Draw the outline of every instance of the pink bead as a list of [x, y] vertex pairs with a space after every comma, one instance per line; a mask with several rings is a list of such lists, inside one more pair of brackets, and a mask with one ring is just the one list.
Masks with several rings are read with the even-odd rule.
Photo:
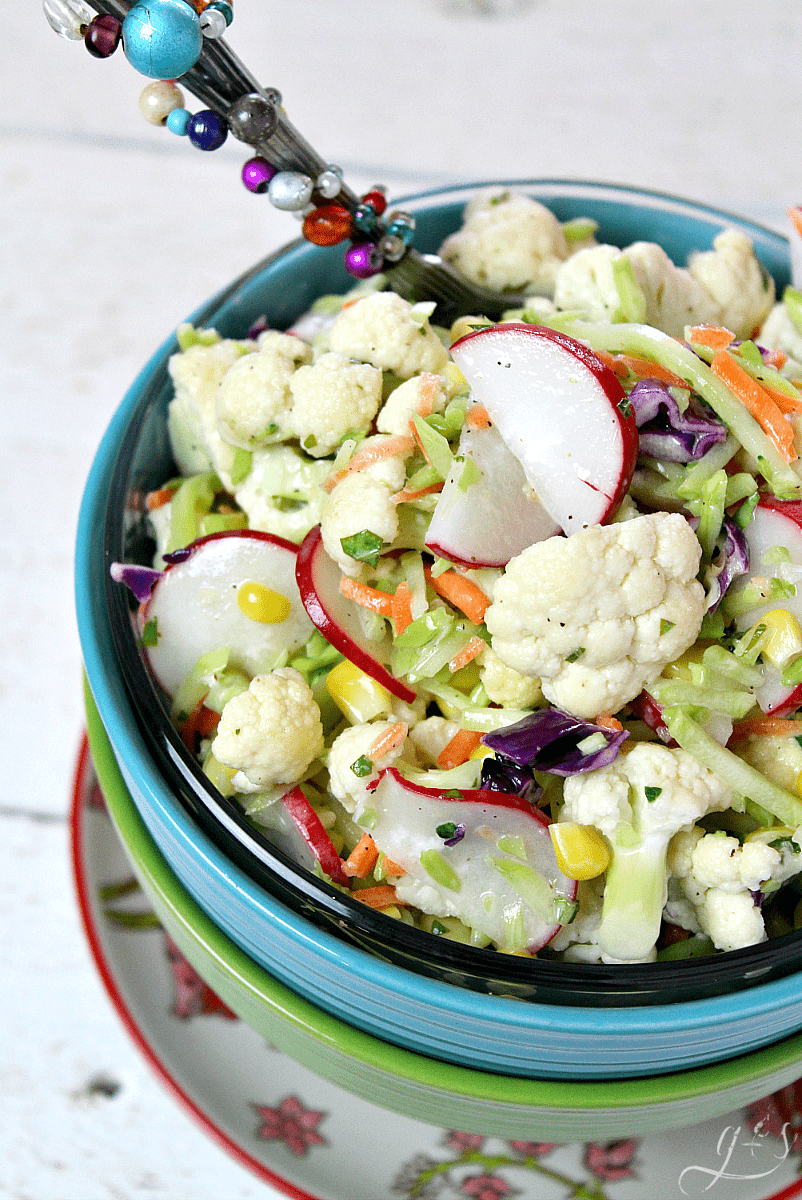
[[267, 191], [271, 180], [277, 173], [277, 169], [264, 159], [258, 156], [250, 159], [245, 163], [242, 169], [242, 181], [248, 190], [255, 193], [263, 193]]
[[345, 254], [345, 265], [348, 272], [357, 278], [368, 278], [380, 272], [383, 265], [383, 258], [380, 251], [373, 243], [364, 242], [353, 244]]

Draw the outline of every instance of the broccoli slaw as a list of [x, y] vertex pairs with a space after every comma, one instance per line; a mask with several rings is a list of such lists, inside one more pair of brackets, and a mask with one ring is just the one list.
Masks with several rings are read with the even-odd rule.
[[[113, 576], [136, 591], [142, 648], [183, 739], [214, 786], [237, 802], [255, 824], [292, 843], [302, 864], [391, 918], [469, 945], [583, 962], [628, 963], [701, 955], [753, 945], [802, 925], [797, 883], [802, 869], [802, 685], [802, 481], [796, 452], [802, 432], [802, 297], [791, 287], [779, 300], [747, 237], [729, 229], [680, 269], [650, 242], [619, 249], [600, 242], [591, 221], [562, 223], [529, 197], [492, 189], [473, 200], [442, 255], [482, 283], [539, 294], [495, 327], [479, 313], [439, 329], [432, 304], [409, 304], [377, 277], [340, 296], [324, 296], [287, 332], [255, 327], [239, 340], [183, 325], [173, 359], [169, 428], [178, 474], [147, 498], [156, 551], [151, 569], [114, 564]], [[567, 398], [577, 386], [589, 417], [583, 430]], [[581, 481], [569, 503], [564, 480]]]

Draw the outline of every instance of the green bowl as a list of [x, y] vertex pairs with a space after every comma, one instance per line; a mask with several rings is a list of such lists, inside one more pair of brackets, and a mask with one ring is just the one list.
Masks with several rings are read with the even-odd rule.
[[505, 1139], [539, 1139], [568, 1142], [641, 1134], [691, 1125], [726, 1114], [791, 1083], [799, 1074], [802, 1057], [802, 1035], [796, 1035], [764, 1049], [707, 1067], [649, 1078], [588, 1082], [523, 1079], [446, 1064], [400, 1048], [358, 1030], [309, 1003], [269, 975], [226, 936], [196, 904], [164, 860], [144, 824], [125, 785], [88, 687], [85, 694], [88, 736], [95, 767], [113, 821], [135, 873], [161, 923], [202, 978], [235, 1013], [271, 1043], [330, 1082], [377, 1105], [437, 1125]]

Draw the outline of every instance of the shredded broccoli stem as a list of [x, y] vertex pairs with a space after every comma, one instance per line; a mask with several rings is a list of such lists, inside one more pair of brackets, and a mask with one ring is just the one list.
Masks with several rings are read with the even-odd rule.
[[620, 823], [611, 839], [613, 853], [606, 878], [598, 943], [605, 956], [624, 961], [637, 961], [646, 958], [654, 946], [659, 935], [666, 890], [666, 860], [668, 837], [659, 835], [641, 840], [630, 824]]
[[802, 824], [802, 800], [770, 780], [738, 756], [713, 740], [681, 706], [669, 706], [663, 710], [663, 718], [670, 734], [679, 746], [716, 774], [720, 780], [737, 794], [746, 797], [768, 811], [783, 824], [795, 828]]

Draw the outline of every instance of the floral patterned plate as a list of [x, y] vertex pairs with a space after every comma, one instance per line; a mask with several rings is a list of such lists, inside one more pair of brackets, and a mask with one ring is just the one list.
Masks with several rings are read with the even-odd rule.
[[[270, 1046], [228, 1009], [195, 972], [156, 921], [136, 883], [111, 823], [85, 741], [76, 768], [72, 814], [73, 859], [81, 914], [96, 965], [118, 1015], [160, 1078], [212, 1137], [258, 1177], [295, 1200], [647, 1200], [705, 1196], [718, 1200], [791, 1200], [802, 1195], [802, 1080], [740, 1111], [689, 1129], [607, 1142], [561, 1145], [540, 1141], [506, 1141], [437, 1128], [382, 1110], [337, 1088]], [[360, 1130], [360, 1143], [371, 1147], [369, 1174], [352, 1151], [355, 1129]]]

